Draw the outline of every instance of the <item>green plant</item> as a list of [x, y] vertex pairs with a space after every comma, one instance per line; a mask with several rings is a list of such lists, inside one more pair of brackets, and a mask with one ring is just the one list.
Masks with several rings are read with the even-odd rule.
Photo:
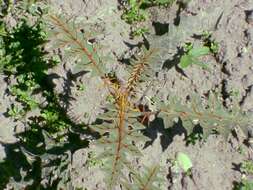
[[178, 167], [182, 168], [185, 173], [189, 173], [191, 169], [193, 166], [192, 162], [191, 161], [191, 160], [187, 154], [180, 152], [178, 152], [176, 156], [176, 162], [175, 160], [177, 167]]
[[[129, 76], [125, 83], [119, 82], [113, 73], [107, 73], [104, 67], [103, 59], [99, 57], [93, 46], [88, 43], [83, 34], [78, 31], [69, 19], [67, 23], [63, 18], [54, 15], [50, 17], [51, 23], [56, 29], [52, 31], [53, 41], [59, 42], [58, 44], [68, 52], [69, 50], [77, 61], [82, 58], [83, 62], [77, 63], [83, 65], [83, 69], [89, 71], [92, 76], [100, 77], [104, 86], [108, 91], [110, 99], [109, 103], [104, 110], [104, 113], [98, 116], [97, 121], [86, 127], [99, 134], [99, 138], [92, 143], [104, 150], [96, 159], [103, 159], [104, 163], [103, 167], [106, 172], [105, 181], [109, 189], [114, 189], [114, 187], [121, 184], [126, 188], [130, 189], [134, 186], [135, 182], [126, 182], [123, 174], [121, 170], [127, 170], [135, 176], [138, 184], [149, 184], [148, 189], [158, 188], [153, 177], [147, 178], [145, 176], [153, 176], [154, 171], [157, 172], [157, 169], [147, 169], [147, 174], [143, 176], [132, 172], [131, 159], [141, 156], [141, 152], [136, 145], [140, 142], [146, 141], [147, 138], [142, 133], [148, 123], [151, 116], [163, 118], [167, 127], [171, 127], [175, 121], [181, 122], [190, 134], [196, 125], [200, 125], [203, 129], [203, 138], [216, 131], [225, 136], [229, 134], [231, 129], [229, 126], [237, 124], [243, 127], [247, 125], [251, 121], [251, 117], [244, 114], [236, 107], [229, 111], [218, 100], [216, 93], [210, 93], [207, 105], [203, 106], [200, 95], [192, 95], [189, 102], [185, 104], [176, 97], [172, 97], [166, 102], [159, 100], [155, 101], [156, 109], [151, 111], [143, 109], [143, 105], [138, 105], [134, 100], [136, 91], [139, 87], [139, 83], [150, 79], [154, 74], [151, 66], [155, 63], [151, 60], [158, 50], [152, 49], [148, 49], [142, 48], [140, 52], [128, 66]], [[188, 58], [194, 62], [197, 58], [210, 52], [209, 47], [203, 47], [199, 48], [194, 48], [189, 51]], [[188, 62], [186, 65], [192, 64]], [[188, 161], [187, 167], [190, 165]], [[140, 188], [145, 188], [141, 185]]]
[[147, 7], [156, 6], [166, 6], [171, 4], [175, 1], [173, 0], [128, 0], [127, 3], [124, 8], [124, 12], [122, 15], [122, 19], [126, 21], [129, 24], [133, 25], [135, 29], [133, 29], [132, 34], [133, 37], [148, 33], [148, 29], [144, 27], [139, 24], [141, 22], [146, 21], [149, 16], [148, 12], [146, 10]]
[[170, 4], [175, 0], [147, 0], [143, 3], [150, 3], [154, 5], [166, 5]]
[[147, 33], [148, 33], [149, 30], [147, 28], [141, 27], [139, 28], [138, 28], [132, 32], [132, 36], [135, 37], [137, 36], [138, 37], [143, 35]]
[[[41, 119], [45, 121], [41, 122], [53, 131], [62, 129], [68, 126], [63, 116], [63, 111], [58, 104], [58, 99], [54, 93], [52, 87], [46, 83], [47, 74], [47, 70], [57, 64], [58, 60], [54, 57], [52, 59], [46, 58], [46, 54], [42, 49], [46, 39], [47, 35], [44, 29], [45, 25], [41, 19], [39, 19], [32, 26], [25, 20], [21, 21], [16, 27], [9, 31], [6, 31], [8, 35], [2, 36], [2, 44], [1, 49], [3, 53], [3, 60], [1, 63], [2, 72], [8, 76], [14, 76], [17, 82], [9, 86], [9, 90], [12, 95], [15, 96], [18, 102], [22, 103], [23, 107], [22, 112], [27, 112], [37, 108], [41, 110]], [[48, 103], [46, 106], [40, 99], [45, 99]], [[10, 108], [12, 116], [17, 111]]]
[[97, 157], [95, 152], [89, 152], [88, 155], [88, 159], [86, 163], [88, 167], [103, 167], [104, 164], [102, 160], [99, 160], [95, 158]]
[[[1, 68], [1, 73], [8, 81], [8, 95], [14, 96], [18, 104], [14, 103], [7, 109], [6, 116], [25, 123], [25, 131], [17, 135], [20, 143], [7, 145], [21, 151], [16, 151], [11, 148], [7, 160], [1, 160], [0, 167], [0, 175], [3, 176], [0, 180], [0, 189], [4, 189], [7, 183], [11, 183], [14, 189], [19, 189], [24, 187], [27, 189], [45, 189], [40, 185], [41, 178], [47, 178], [49, 182], [48, 186], [53, 186], [56, 180], [59, 187], [62, 182], [64, 188], [69, 179], [66, 168], [70, 162], [70, 158], [66, 153], [64, 146], [71, 147], [83, 147], [87, 146], [86, 141], [80, 143], [78, 138], [74, 138], [70, 135], [77, 135], [66, 131], [76, 126], [67, 115], [65, 110], [60, 106], [58, 96], [54, 91], [53, 87], [48, 81], [48, 69], [56, 65], [57, 60], [49, 57], [43, 48], [47, 35], [45, 31], [43, 19], [35, 17], [32, 24], [26, 19], [21, 19], [15, 27], [11, 28], [7, 28], [3, 22], [3, 31], [0, 36]], [[49, 177], [57, 173], [61, 174], [61, 177], [56, 179]], [[32, 171], [32, 175], [27, 174], [28, 171]], [[36, 112], [30, 112], [35, 110], [36, 107]], [[20, 158], [17, 161], [16, 157]]]
[[12, 8], [14, 4], [14, 0], [9, 0], [3, 1], [5, 0], [0, 0], [0, 16], [3, 17], [9, 13]]
[[135, 22], [139, 22], [144, 21], [148, 18], [148, 14], [145, 10], [147, 7], [160, 5], [163, 6], [169, 5], [175, 1], [173, 0], [128, 0], [127, 3], [128, 3], [122, 16], [122, 17], [127, 23], [132, 24]]
[[77, 84], [77, 89], [80, 91], [85, 91], [85, 86], [82, 84], [78, 85]]
[[243, 180], [239, 183], [238, 183], [234, 186], [234, 190], [252, 190], [253, 188], [253, 181], [245, 179], [241, 179]]
[[217, 54], [219, 50], [219, 46], [218, 42], [215, 41], [212, 37], [212, 33], [211, 33], [207, 31], [205, 31], [204, 33], [203, 31], [202, 38], [203, 41], [205, 46], [208, 47], [209, 47], [211, 53], [216, 54]]
[[253, 161], [251, 160], [247, 160], [243, 162], [241, 166], [241, 171], [247, 174], [253, 174]]
[[143, 10], [140, 8], [143, 2], [142, 0], [141, 1], [135, 0], [128, 0], [129, 8], [125, 9], [125, 10], [122, 16], [122, 19], [126, 21], [127, 23], [132, 24], [135, 22], [138, 22], [145, 21], [147, 17], [147, 13]]
[[196, 143], [197, 142], [202, 140], [203, 139], [203, 135], [200, 133], [196, 133], [194, 132], [192, 133], [186, 137], [186, 145], [191, 145], [189, 144], [195, 145]]
[[201, 57], [209, 54], [210, 53], [210, 49], [209, 48], [205, 46], [199, 47], [187, 46], [186, 49], [186, 54], [181, 57], [179, 64], [180, 68], [184, 69], [194, 64], [199, 66], [205, 69], [208, 69], [207, 65], [203, 63], [200, 62], [199, 59]]
[[19, 107], [14, 105], [13, 103], [10, 108], [9, 108], [7, 112], [8, 116], [12, 117], [13, 119], [17, 120], [21, 119], [24, 115], [25, 113], [23, 109], [19, 108]]
[[252, 160], [245, 160], [247, 161], [243, 161], [240, 167], [240, 171], [243, 173], [241, 181], [239, 182], [240, 183], [236, 182], [233, 189], [236, 190], [249, 190], [253, 189], [253, 181], [246, 176], [247, 175], [252, 175], [253, 173], [253, 164]]
[[38, 107], [38, 102], [30, 95], [32, 95], [32, 91], [21, 90], [20, 88], [16, 86], [12, 86], [10, 89], [10, 91], [12, 95], [17, 97], [17, 100], [25, 105], [24, 109], [27, 110], [32, 110]]

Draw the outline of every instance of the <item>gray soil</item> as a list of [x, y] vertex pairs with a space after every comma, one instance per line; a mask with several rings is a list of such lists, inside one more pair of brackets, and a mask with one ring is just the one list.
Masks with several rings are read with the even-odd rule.
[[[152, 84], [143, 84], [143, 88], [139, 94], [147, 89], [146, 96], [151, 98], [156, 96], [166, 100], [170, 96], [177, 96], [185, 100], [193, 91], [203, 95], [217, 88], [221, 93], [223, 104], [228, 107], [239, 103], [243, 110], [253, 112], [253, 22], [249, 17], [248, 12], [253, 10], [253, 0], [192, 0], [183, 11], [176, 15], [180, 5], [174, 4], [169, 8], [153, 7], [148, 10], [151, 15], [145, 25], [149, 27], [150, 34], [145, 35], [151, 47], [160, 49], [156, 66], [159, 71]], [[253, 159], [252, 149], [244, 144], [246, 136], [239, 132], [235, 135], [231, 135], [227, 141], [222, 136], [211, 135], [203, 142], [198, 142], [194, 145], [186, 146], [185, 135], [180, 129], [175, 128], [169, 131], [158, 125], [150, 128], [149, 135], [151, 139], [149, 146], [141, 145], [144, 157], [136, 162], [137, 167], [141, 163], [148, 165], [155, 163], [159, 155], [162, 167], [166, 169], [166, 180], [160, 189], [183, 190], [232, 190], [235, 182], [240, 182], [242, 174], [238, 168], [244, 160]], [[118, 77], [124, 81], [128, 75], [124, 69], [124, 65], [117, 60], [131, 57], [137, 50], [136, 46], [131, 47], [127, 44], [138, 44], [144, 40], [140, 38], [130, 39], [130, 26], [121, 19], [122, 11], [118, 10], [118, 0], [51, 0], [50, 2], [52, 10], [68, 16], [76, 17], [78, 22], [83, 23], [84, 29], [86, 25], [97, 31], [96, 40], [101, 46], [100, 54], [109, 56], [107, 69], [115, 71]], [[67, 72], [75, 70], [74, 61], [68, 60], [62, 60], [62, 64], [51, 70], [50, 73], [55, 73], [61, 77], [54, 79], [55, 90], [59, 95], [67, 92], [63, 87], [67, 81], [70, 85], [70, 91], [74, 98], [69, 100], [62, 99], [62, 106], [69, 109], [68, 113], [75, 122], [88, 124], [93, 122], [98, 114], [102, 112], [102, 107], [105, 103], [105, 98], [108, 93], [106, 89], [101, 88], [101, 80], [85, 75], [79, 78], [77, 82], [73, 84], [68, 77]], [[106, 188], [103, 178], [104, 174], [100, 169], [100, 164], [90, 166], [88, 163], [89, 153], [103, 151], [91, 146], [90, 147], [73, 152], [71, 165], [69, 166], [71, 179], [71, 187], [90, 190], [105, 190]], [[175, 62], [175, 58], [178, 54], [178, 47], [182, 47], [185, 42], [199, 43], [198, 39], [192, 36], [200, 35], [205, 31], [210, 31], [214, 40], [220, 45], [217, 56], [209, 55], [204, 57], [202, 61], [209, 65], [210, 73], [197, 66], [189, 67], [182, 72], [175, 67], [170, 66]], [[7, 156], [1, 142], [12, 143], [17, 141], [15, 134], [25, 129], [25, 122], [14, 122], [0, 114], [0, 159]], [[192, 177], [184, 176], [182, 171], [174, 171], [170, 161], [174, 159], [178, 152], [185, 152], [191, 159], [193, 164]], [[7, 87], [2, 76], [0, 76], [1, 83], [0, 88], [1, 107], [0, 112], [4, 113], [9, 105], [16, 100], [12, 97], [7, 97], [4, 92]], [[154, 22], [167, 27], [168, 31], [162, 35], [157, 35], [158, 28], [154, 27]], [[77, 84], [82, 84], [86, 87], [84, 91], [77, 90]], [[179, 20], [178, 26], [174, 25], [175, 20]], [[148, 98], [144, 102], [149, 103]], [[233, 95], [236, 91], [238, 96]]]

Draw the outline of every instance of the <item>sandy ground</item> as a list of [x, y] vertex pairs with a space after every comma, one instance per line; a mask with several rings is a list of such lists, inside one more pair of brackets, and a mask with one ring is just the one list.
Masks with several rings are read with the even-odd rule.
[[[151, 98], [155, 96], [165, 99], [170, 96], [177, 96], [184, 99], [193, 92], [203, 95], [215, 89], [219, 89], [221, 93], [223, 104], [228, 107], [235, 104], [239, 104], [243, 110], [253, 112], [253, 22], [249, 17], [249, 13], [253, 14], [253, 0], [192, 0], [185, 9], [178, 14], [179, 5], [175, 4], [169, 8], [152, 7], [148, 10], [151, 14], [150, 19], [145, 23], [151, 32], [145, 36], [149, 43], [151, 48], [160, 48], [159, 55], [156, 59], [157, 76], [151, 86], [146, 82], [138, 95], [148, 86], [147, 96]], [[147, 132], [151, 140], [148, 146], [142, 150], [144, 157], [135, 162], [137, 167], [140, 163], [148, 163], [158, 155], [162, 155], [162, 167], [166, 168], [166, 181], [160, 189], [180, 190], [184, 189], [191, 190], [232, 190], [234, 182], [240, 181], [242, 175], [238, 169], [243, 160], [252, 159], [252, 149], [243, 144], [244, 136], [235, 137], [231, 135], [228, 141], [217, 135], [212, 135], [204, 142], [198, 142], [194, 145], [186, 146], [185, 134], [175, 127], [169, 130], [157, 123]], [[127, 59], [139, 48], [135, 45], [142, 42], [142, 38], [130, 39], [130, 26], [121, 19], [122, 11], [118, 10], [118, 0], [55, 0], [49, 2], [53, 10], [67, 16], [75, 16], [80, 23], [84, 23], [83, 28], [87, 25], [97, 31], [96, 40], [102, 47], [100, 53], [110, 57], [106, 69], [115, 71], [118, 77], [124, 80], [126, 75], [125, 66], [119, 60]], [[107, 91], [101, 87], [101, 80], [83, 75], [70, 88], [73, 98], [69, 100], [67, 105], [65, 100], [62, 100], [62, 106], [68, 106], [68, 114], [73, 118], [77, 118], [75, 122], [88, 124], [93, 122], [98, 114], [102, 112], [101, 106], [105, 104]], [[83, 188], [89, 190], [106, 189], [103, 179], [103, 174], [100, 169], [100, 165], [91, 166], [87, 164], [90, 152], [97, 152], [96, 148], [92, 146], [72, 152], [72, 160], [68, 167], [70, 179], [69, 186], [63, 189]], [[182, 74], [173, 64], [178, 60], [178, 48], [187, 42], [199, 43], [195, 36], [200, 35], [204, 31], [210, 31], [214, 40], [220, 45], [217, 56], [209, 55], [202, 59], [207, 62], [211, 71], [209, 72], [195, 66], [187, 68]], [[1, 114], [0, 117], [0, 159], [6, 157], [6, 150], [1, 143], [14, 143], [18, 141], [14, 134], [25, 129], [24, 123], [19, 121], [15, 122]], [[55, 91], [59, 94], [64, 94], [67, 90], [63, 88], [65, 82], [73, 83], [67, 74], [74, 69], [74, 63], [63, 59], [61, 64], [49, 72], [54, 73], [61, 77], [54, 79]], [[174, 158], [178, 152], [187, 153], [193, 162], [192, 178], [183, 176], [182, 172], [175, 173], [169, 160]], [[12, 97], [6, 96], [5, 91], [7, 86], [2, 75], [0, 77], [1, 82], [0, 91], [1, 105], [0, 109], [3, 114], [9, 105], [16, 100]], [[162, 35], [157, 33], [157, 25], [167, 27], [167, 32]], [[85, 85], [85, 91], [77, 91], [77, 83]], [[43, 179], [44, 183], [48, 183], [47, 179]], [[239, 96], [233, 96], [236, 91]], [[179, 20], [176, 27], [175, 20]]]

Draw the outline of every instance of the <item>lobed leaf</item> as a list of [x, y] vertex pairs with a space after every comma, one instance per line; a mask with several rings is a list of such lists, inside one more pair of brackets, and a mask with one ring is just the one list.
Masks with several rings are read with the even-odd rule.
[[201, 100], [201, 97], [195, 94], [191, 98], [190, 102], [188, 104], [184, 104], [179, 100], [175, 97], [170, 99], [169, 104], [160, 106], [161, 112], [159, 115], [165, 119], [165, 121], [172, 121], [179, 117], [182, 122], [182, 125], [186, 128], [188, 133], [191, 133], [194, 127], [199, 124], [203, 129], [205, 137], [215, 130], [221, 134], [226, 137], [230, 134], [230, 132], [235, 126], [239, 126], [243, 129], [247, 127], [252, 121], [253, 118], [238, 109], [228, 110], [223, 107], [221, 103], [215, 95], [211, 93], [208, 100], [208, 105], [204, 106]]

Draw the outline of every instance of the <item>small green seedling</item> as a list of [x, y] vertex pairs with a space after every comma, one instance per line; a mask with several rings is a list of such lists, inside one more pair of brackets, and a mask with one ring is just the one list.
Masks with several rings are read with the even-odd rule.
[[13, 7], [13, 6], [15, 2], [15, 0], [3, 0], [5, 1], [1, 0], [0, 3], [1, 9], [0, 16], [3, 17], [7, 15]]
[[208, 31], [204, 31], [202, 35], [202, 38], [204, 42], [204, 45], [210, 48], [210, 52], [214, 54], [217, 54], [219, 50], [219, 46], [218, 42], [215, 41], [212, 37], [212, 33]]
[[80, 91], [85, 91], [85, 85], [81, 84], [80, 84], [78, 85], [77, 86], [77, 90]]
[[244, 155], [245, 155], [245, 151], [243, 147], [241, 146], [240, 145], [237, 149], [238, 153]]
[[210, 49], [212, 53], [217, 54], [219, 49], [219, 44], [216, 42], [211, 42]]
[[53, 110], [45, 110], [41, 113], [41, 117], [45, 120], [50, 123], [53, 123], [59, 119], [59, 117], [58, 113]]
[[124, 14], [122, 15], [122, 19], [126, 21], [128, 24], [132, 24], [136, 22], [146, 21], [145, 20], [147, 19], [148, 15], [146, 11], [140, 8], [143, 2], [143, 0], [140, 1], [136, 0], [128, 0], [129, 8], [125, 10]]
[[0, 36], [7, 36], [7, 31], [6, 33], [5, 27], [3, 23], [0, 23]]
[[148, 13], [149, 12], [145, 11], [145, 8], [153, 6], [166, 6], [171, 4], [176, 0], [128, 0], [127, 3], [128, 6], [122, 16], [122, 19], [126, 21], [127, 23], [131, 24], [144, 21], [148, 18]]
[[193, 64], [198, 65], [204, 69], [208, 69], [208, 68], [205, 64], [200, 62], [199, 59], [201, 57], [209, 54], [210, 53], [210, 49], [209, 48], [204, 46], [200, 47], [194, 47], [190, 46], [189, 48], [187, 45], [187, 50], [188, 50], [186, 54], [182, 56], [180, 60], [179, 67], [182, 69], [184, 69], [188, 67]]
[[155, 0], [155, 3], [161, 5], [167, 5], [173, 2], [175, 0]]
[[165, 6], [169, 5], [175, 1], [173, 0], [143, 0], [143, 4], [145, 4], [153, 6], [160, 5], [161, 6]]
[[239, 183], [235, 185], [234, 190], [252, 190], [253, 188], [253, 181], [246, 179], [241, 179], [243, 180]]
[[143, 35], [149, 32], [149, 29], [144, 27], [140, 27], [138, 28], [132, 32], [132, 36], [134, 37], [138, 37]]
[[253, 188], [253, 181], [249, 179], [248, 179], [246, 175], [252, 175], [253, 173], [253, 161], [251, 160], [245, 160], [247, 161], [243, 161], [241, 166], [240, 169], [243, 174], [242, 177], [241, 181], [237, 183], [236, 184], [233, 189], [234, 190], [252, 190]]
[[148, 33], [149, 30], [139, 25], [140, 23], [145, 21], [148, 19], [149, 15], [148, 11], [146, 10], [148, 7], [157, 6], [167, 6], [173, 3], [176, 0], [128, 0], [126, 5], [124, 8], [124, 12], [122, 16], [122, 19], [125, 20], [126, 23], [130, 24], [136, 28], [137, 26], [137, 29], [133, 29], [131, 33], [132, 38], [133, 37], [140, 36], [146, 33]]
[[187, 154], [180, 152], [178, 154], [177, 152], [176, 158], [176, 162], [177, 166], [181, 168], [184, 172], [186, 174], [190, 174], [191, 170], [191, 169], [193, 166], [192, 162], [191, 161], [191, 160]]
[[197, 185], [192, 173], [192, 170], [193, 166], [192, 162], [190, 158], [187, 154], [181, 152], [177, 152], [175, 160], [172, 163], [172, 168], [171, 168], [173, 173], [177, 174], [181, 173], [182, 174], [182, 178], [181, 181], [183, 186], [184, 184], [184, 182], [186, 178], [190, 178], [196, 187], [197, 187]]
[[203, 134], [199, 133], [193, 133], [189, 134], [186, 138], [186, 145], [190, 145], [190, 144], [194, 145], [197, 143], [195, 142], [200, 142], [203, 138]]
[[88, 155], [88, 159], [86, 163], [89, 168], [94, 167], [100, 167], [104, 165], [103, 161], [101, 159], [97, 159], [96, 157], [96, 153], [94, 152], [89, 152]]
[[247, 174], [249, 174], [253, 175], [253, 161], [251, 160], [247, 160], [243, 162], [241, 167], [241, 171]]
[[22, 109], [21, 109], [17, 106], [13, 104], [12, 104], [10, 108], [9, 107], [7, 113], [9, 114], [7, 115], [16, 120], [22, 119], [21, 118], [25, 115], [25, 111]]
[[31, 110], [32, 110], [38, 107], [38, 102], [32, 97], [30, 92], [28, 91], [22, 90], [16, 86], [12, 86], [10, 89], [10, 91], [12, 94], [12, 95], [17, 97], [19, 101], [25, 104], [26, 105], [26, 109]]

